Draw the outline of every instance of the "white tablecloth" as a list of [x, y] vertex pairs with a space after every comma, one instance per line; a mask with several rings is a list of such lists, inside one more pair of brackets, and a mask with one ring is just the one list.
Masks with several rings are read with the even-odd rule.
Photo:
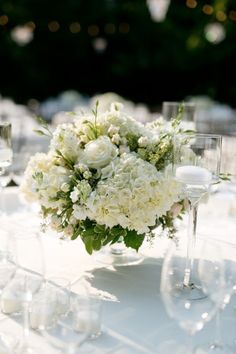
[[[44, 245], [46, 264], [46, 275], [62, 276], [68, 278], [72, 283], [72, 291], [76, 292], [78, 281], [85, 271], [95, 292], [99, 292], [103, 297], [103, 332], [100, 337], [85, 344], [78, 352], [100, 354], [110, 353], [114, 354], [145, 353], [167, 354], [176, 353], [176, 347], [187, 342], [186, 334], [179, 328], [175, 321], [169, 318], [162, 302], [159, 291], [161, 268], [164, 254], [168, 246], [168, 242], [165, 237], [157, 237], [152, 246], [146, 244], [140, 249], [144, 257], [143, 263], [133, 266], [127, 266], [114, 268], [98, 262], [95, 256], [88, 256], [80, 240], [65, 242], [59, 241], [56, 235], [51, 232], [47, 232], [42, 236]], [[220, 239], [226, 242], [236, 244], [236, 219], [231, 216], [236, 205], [236, 200], [232, 193], [229, 193], [222, 187], [221, 192], [217, 192], [212, 195], [206, 204], [200, 204], [199, 213], [198, 232], [203, 237], [211, 237]], [[40, 224], [40, 220], [35, 209], [21, 203], [18, 189], [12, 187], [5, 190], [5, 203], [8, 215], [1, 220], [3, 226], [10, 225], [14, 230], [24, 229], [26, 233], [28, 228]], [[223, 313], [223, 335], [231, 344], [236, 338], [236, 315], [233, 298], [231, 303]], [[204, 327], [202, 331], [195, 336], [194, 341], [199, 344], [214, 339], [214, 320]], [[41, 348], [43, 354], [55, 354], [59, 352], [48, 345], [42, 337], [35, 332], [31, 332], [31, 340]], [[11, 318], [3, 318], [0, 323], [0, 331], [4, 329], [21, 336], [21, 325]], [[187, 232], [182, 224], [179, 231], [180, 236]]]

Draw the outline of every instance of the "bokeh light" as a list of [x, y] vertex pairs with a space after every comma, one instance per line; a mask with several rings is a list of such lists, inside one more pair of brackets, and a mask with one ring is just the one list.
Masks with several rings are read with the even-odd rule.
[[217, 44], [223, 41], [224, 40], [226, 35], [225, 30], [222, 24], [218, 23], [210, 23], [212, 24], [208, 24], [205, 28], [205, 36], [207, 40], [213, 44]]

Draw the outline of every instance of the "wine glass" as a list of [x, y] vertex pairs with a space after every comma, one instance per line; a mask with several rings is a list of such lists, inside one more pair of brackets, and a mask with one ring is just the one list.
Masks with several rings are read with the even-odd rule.
[[22, 182], [24, 177], [24, 173], [27, 165], [29, 161], [31, 155], [29, 151], [21, 150], [21, 151], [14, 153], [13, 166], [12, 164], [11, 173], [11, 178], [15, 185], [20, 186], [20, 185]]
[[[223, 242], [215, 241], [213, 242], [205, 241], [201, 253], [198, 265], [198, 269], [201, 280], [202, 288], [206, 295], [219, 304], [218, 310], [216, 316], [216, 329], [214, 342], [206, 345], [204, 349], [204, 353], [227, 354], [231, 354], [236, 353], [230, 347], [223, 342], [221, 337], [220, 318], [221, 312], [229, 302], [235, 286], [236, 266], [235, 260], [236, 252], [236, 246]], [[221, 256], [224, 262], [223, 282], [223, 286], [219, 286], [219, 278], [216, 276], [216, 272], [219, 271], [219, 257], [214, 251], [217, 245], [221, 250]]]
[[174, 144], [174, 155], [173, 160], [175, 177], [183, 186], [183, 190], [189, 201], [189, 218], [187, 235], [188, 237], [186, 264], [183, 279], [184, 286], [191, 289], [191, 296], [196, 299], [200, 299], [204, 295], [202, 292], [201, 287], [192, 281], [191, 276], [194, 265], [194, 247], [196, 240], [197, 217], [198, 205], [202, 198], [209, 193], [210, 186], [219, 181], [221, 154], [221, 135], [203, 134], [193, 133], [195, 134], [187, 135], [183, 134], [180, 138], [176, 138]]
[[[15, 248], [14, 241], [10, 236], [8, 232], [1, 230], [0, 235], [0, 296], [2, 296], [4, 289], [14, 276], [16, 271], [16, 261], [14, 257], [15, 252]], [[0, 332], [1, 349], [4, 347], [6, 351], [12, 351], [16, 345], [17, 339], [8, 333]], [[2, 298], [1, 300], [1, 309], [2, 307]]]
[[[196, 301], [191, 296], [191, 289], [186, 287], [184, 292], [183, 289], [184, 288], [183, 281], [183, 273], [186, 267], [185, 250], [182, 244], [176, 245], [173, 241], [165, 257], [163, 264], [161, 276], [161, 283], [160, 288], [163, 301], [169, 316], [177, 320], [178, 324], [189, 336], [189, 341], [187, 348], [184, 352], [191, 354], [194, 353], [192, 338], [196, 332], [202, 330], [206, 322], [210, 321], [216, 313], [218, 306], [217, 302], [210, 297], [205, 296], [200, 301]], [[219, 271], [215, 274], [219, 282], [219, 289], [221, 289], [221, 283], [222, 279], [221, 272], [223, 268], [223, 264], [221, 263], [219, 257]], [[199, 273], [195, 276], [198, 277]]]
[[23, 336], [16, 350], [16, 354], [31, 354], [40, 353], [40, 347], [39, 349], [32, 347], [29, 342], [29, 336], [30, 332], [29, 327], [29, 309], [33, 299], [33, 296], [39, 291], [44, 279], [44, 258], [42, 244], [39, 233], [35, 232], [30, 232], [30, 230], [25, 230], [14, 235], [16, 247], [17, 263], [18, 267], [15, 275], [11, 282], [11, 286], [9, 286], [9, 295], [16, 298], [21, 301], [23, 313]]
[[181, 117], [181, 127], [186, 130], [194, 130], [195, 128], [195, 117], [196, 107], [194, 103], [190, 102], [172, 102], [164, 101], [162, 105], [162, 115], [165, 121], [169, 121], [174, 118], [178, 116], [179, 112], [183, 111], [182, 112]]
[[[13, 152], [11, 145], [11, 124], [8, 122], [0, 122], [0, 188], [2, 192], [4, 190], [3, 189], [7, 184], [10, 180], [10, 177], [8, 182], [6, 177], [5, 175], [7, 167], [8, 167], [12, 164]], [[4, 204], [3, 193], [1, 193], [1, 208], [2, 214], [4, 211]]]

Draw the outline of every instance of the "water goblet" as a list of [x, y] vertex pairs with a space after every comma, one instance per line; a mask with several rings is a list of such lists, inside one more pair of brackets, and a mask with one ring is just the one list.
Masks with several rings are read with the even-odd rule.
[[[201, 301], [196, 301], [191, 296], [191, 288], [185, 288], [183, 292], [183, 273], [185, 269], [185, 250], [182, 244], [178, 244], [178, 246], [173, 242], [165, 257], [163, 264], [161, 276], [161, 283], [160, 288], [163, 301], [167, 311], [170, 317], [175, 319], [180, 327], [189, 335], [189, 344], [184, 352], [191, 354], [195, 353], [192, 341], [194, 334], [203, 329], [204, 325], [214, 317], [219, 304], [210, 297], [206, 296], [201, 299]], [[219, 257], [219, 271], [216, 272], [215, 275], [219, 281], [220, 289], [222, 278], [221, 274], [224, 265], [221, 262]]]
[[[208, 240], [204, 242], [198, 264], [198, 271], [200, 276], [202, 288], [205, 294], [215, 302], [219, 304], [216, 316], [216, 328], [214, 342], [207, 344], [204, 348], [204, 353], [221, 354], [231, 354], [236, 353], [230, 347], [229, 345], [224, 343], [221, 337], [221, 328], [220, 324], [221, 320], [221, 313], [225, 307], [230, 301], [231, 296], [234, 290], [235, 283], [236, 269], [235, 257], [236, 255], [236, 245], [230, 245], [224, 242], [214, 240], [210, 242]], [[219, 285], [219, 280], [216, 276], [216, 273], [219, 268], [219, 258], [214, 250], [215, 246], [220, 247], [221, 256], [224, 263], [223, 281]]]
[[196, 241], [197, 218], [198, 206], [202, 198], [207, 195], [212, 184], [218, 182], [220, 172], [221, 150], [221, 136], [217, 135], [195, 133], [190, 135], [183, 134], [180, 138], [176, 139], [174, 143], [174, 154], [173, 158], [174, 172], [176, 178], [183, 186], [183, 191], [189, 201], [189, 215], [187, 235], [188, 239], [186, 261], [186, 265], [183, 278], [183, 282], [184, 286], [190, 288], [192, 298], [199, 299], [204, 295], [202, 292], [201, 287], [192, 281], [191, 277], [194, 265], [194, 249]]
[[178, 102], [164, 101], [162, 105], [162, 115], [165, 121], [169, 121], [174, 118], [177, 117], [180, 112], [181, 112], [181, 127], [186, 130], [195, 130], [195, 115], [196, 107], [194, 103], [190, 102]]
[[[2, 295], [6, 286], [11, 280], [14, 276], [16, 271], [16, 261], [14, 257], [14, 247], [15, 249], [14, 240], [10, 236], [8, 232], [1, 230], [0, 237], [0, 286], [1, 308], [2, 311]], [[13, 350], [18, 340], [8, 333], [0, 332], [0, 345], [2, 352], [4, 347], [5, 352]]]
[[[6, 169], [12, 164], [13, 152], [11, 145], [11, 124], [8, 122], [0, 122], [0, 188], [2, 192], [3, 192], [4, 187], [6, 186], [7, 182], [5, 174], [6, 174]], [[1, 192], [1, 211], [3, 214], [4, 210], [4, 198], [3, 193], [2, 194]]]

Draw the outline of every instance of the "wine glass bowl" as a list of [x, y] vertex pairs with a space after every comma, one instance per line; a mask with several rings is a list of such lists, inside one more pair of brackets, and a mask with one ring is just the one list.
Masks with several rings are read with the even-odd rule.
[[[201, 252], [201, 256], [198, 265], [198, 269], [201, 280], [202, 288], [205, 294], [213, 300], [218, 306], [216, 321], [216, 328], [214, 342], [206, 344], [204, 347], [204, 353], [227, 354], [232, 354], [236, 351], [232, 350], [229, 345], [222, 340], [220, 323], [221, 317], [221, 312], [229, 302], [235, 286], [236, 264], [235, 265], [236, 246], [232, 244], [228, 244], [224, 242], [214, 240], [214, 242], [208, 240], [204, 242]], [[224, 266], [220, 265], [223, 261]], [[216, 253], [216, 248], [218, 249]]]
[[[196, 301], [192, 296], [190, 287], [185, 287], [183, 283], [183, 275], [186, 266], [185, 253], [185, 249], [183, 243], [176, 244], [172, 242], [171, 246], [168, 250], [163, 263], [160, 288], [162, 297], [166, 310], [170, 317], [175, 319], [180, 327], [191, 337], [199, 331], [202, 330], [206, 323], [212, 319], [216, 312], [218, 307], [218, 303], [214, 301], [210, 296], [203, 296], [200, 301]], [[196, 272], [195, 275], [195, 280], [201, 283], [200, 273]], [[192, 345], [189, 345], [190, 348], [185, 352], [193, 353]], [[223, 264], [219, 261], [220, 272], [222, 270]], [[218, 292], [220, 292], [223, 283], [219, 283], [219, 287]]]
[[[11, 124], [8, 122], [0, 122], [0, 189], [3, 191], [4, 188], [10, 180], [6, 174], [6, 169], [12, 164], [13, 152], [11, 144]], [[1, 212], [3, 213], [5, 208], [4, 205], [4, 196], [2, 192], [0, 197], [1, 207]]]
[[0, 171], [4, 169], [5, 168], [10, 166], [12, 162], [13, 154], [11, 144], [11, 124], [8, 122], [0, 122]]
[[[178, 169], [182, 167], [182, 175], [180, 172], [181, 178], [185, 177], [184, 183], [191, 184], [211, 184], [219, 180], [221, 159], [222, 139], [221, 135], [192, 133], [190, 134], [184, 134], [179, 138], [175, 138], [174, 151], [174, 169], [177, 175]], [[189, 171], [185, 168], [188, 166], [192, 168]], [[186, 172], [186, 177], [183, 172]]]
[[183, 110], [182, 119], [182, 121], [194, 122], [195, 117], [196, 105], [192, 102], [182, 102], [168, 101], [164, 101], [162, 105], [162, 115], [165, 120], [168, 121], [176, 117], [181, 109]]

